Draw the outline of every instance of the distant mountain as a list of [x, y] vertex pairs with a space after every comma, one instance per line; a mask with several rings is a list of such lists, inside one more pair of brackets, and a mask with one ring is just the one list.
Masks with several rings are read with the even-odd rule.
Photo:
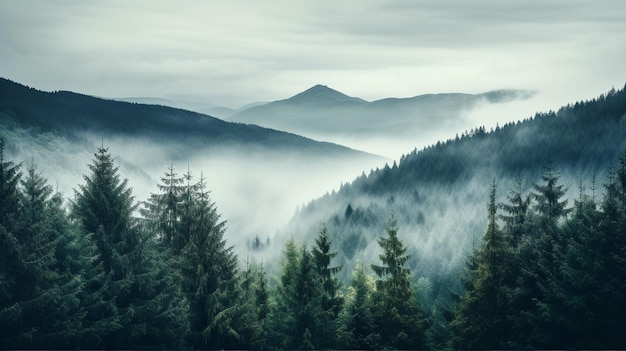
[[[150, 105], [102, 99], [66, 91], [44, 92], [15, 83], [6, 79], [0, 79], [0, 120], [6, 123], [10, 122], [16, 127], [33, 129], [65, 136], [75, 136], [80, 133], [89, 132], [103, 135], [110, 134], [131, 135], [135, 137], [162, 138], [169, 140], [183, 140], [201, 147], [220, 145], [244, 145], [275, 149], [319, 153], [364, 155], [365, 154], [336, 144], [315, 141], [296, 135], [255, 126], [229, 122], [194, 112], [158, 105]], [[162, 102], [162, 100], [143, 100], [147, 102]]]
[[349, 96], [323, 85], [317, 85], [290, 98], [246, 109], [231, 116], [229, 120], [284, 130], [311, 137], [333, 140], [333, 136], [347, 136], [356, 138], [378, 136], [408, 137], [417, 139], [435, 130], [448, 129], [462, 111], [470, 110], [480, 104], [503, 103], [531, 97], [534, 93], [530, 91], [514, 90], [500, 90], [479, 94], [432, 94], [416, 96], [411, 98], [390, 98], [369, 102], [359, 98]]
[[121, 98], [114, 98], [113, 100], [125, 102], [144, 104], [166, 106], [200, 113], [219, 118], [220, 119], [225, 119], [236, 113], [237, 113], [251, 107], [265, 104], [268, 102], [260, 102], [250, 103], [236, 109], [223, 106], [215, 105], [206, 102], [202, 99], [197, 97], [175, 97], [171, 98], [139, 97], [125, 97]]
[[309, 106], [333, 108], [339, 106], [358, 106], [367, 103], [367, 101], [361, 99], [348, 96], [338, 91], [323, 85], [316, 85], [288, 99], [271, 103], [265, 106], [269, 106], [292, 105], [299, 105], [301, 104]]

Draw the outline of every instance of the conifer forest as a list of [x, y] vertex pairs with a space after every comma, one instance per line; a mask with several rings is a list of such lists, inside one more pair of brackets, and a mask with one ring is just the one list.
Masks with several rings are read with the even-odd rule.
[[[150, 198], [138, 202], [105, 145], [98, 148], [86, 168], [84, 179], [66, 199], [32, 163], [7, 158], [3, 140], [0, 152], [0, 349], [45, 349], [407, 349], [626, 348], [626, 153], [622, 153], [602, 183], [582, 186], [577, 198], [567, 199], [557, 170], [548, 165], [530, 190], [498, 188], [496, 179], [483, 185], [489, 193], [482, 206], [487, 225], [481, 240], [469, 255], [458, 279], [464, 288], [459, 293], [451, 290], [436, 306], [417, 294], [413, 273], [406, 264], [412, 254], [397, 234], [402, 231], [394, 215], [386, 217], [386, 228], [378, 237], [379, 253], [377, 262], [359, 262], [344, 282], [337, 278], [344, 267], [335, 263], [334, 234], [322, 224], [312, 245], [303, 245], [293, 238], [282, 247], [280, 271], [269, 277], [263, 265], [237, 256], [225, 237], [227, 226], [203, 176], [166, 167]], [[498, 192], [506, 194], [502, 203], [496, 200]]]
[[[401, 162], [359, 177], [336, 194], [326, 196], [299, 211], [296, 217], [315, 215], [313, 208], [328, 204], [333, 195], [345, 200], [353, 193], [396, 194], [396, 211], [348, 203], [345, 212], [321, 222], [308, 243], [294, 234], [278, 247], [255, 238], [249, 250], [274, 250], [280, 264], [271, 270], [261, 261], [239, 256], [228, 239], [228, 224], [211, 195], [211, 186], [202, 172], [180, 171], [170, 164], [163, 171], [147, 199], [138, 199], [105, 143], [96, 148], [72, 194], [62, 194], [33, 161], [10, 159], [7, 147], [21, 141], [0, 140], [0, 349], [552, 349], [557, 348], [626, 349], [626, 150], [610, 151], [625, 140], [626, 92], [611, 90], [607, 95], [487, 132], [482, 128], [402, 157]], [[410, 227], [401, 225], [407, 212], [397, 205], [415, 177], [425, 185], [463, 178], [475, 164], [463, 160], [462, 150], [498, 144], [501, 167], [479, 185], [487, 196], [476, 204], [484, 221], [478, 239], [464, 257], [462, 267], [446, 271], [420, 267], [420, 252], [405, 242]], [[602, 179], [581, 180], [577, 196], [570, 196], [560, 174], [593, 162], [604, 168]], [[357, 223], [384, 222], [380, 232], [367, 233], [377, 226], [363, 226], [359, 234], [376, 238], [377, 252], [375, 259], [338, 260], [354, 256], [360, 245], [352, 242]], [[534, 135], [522, 156], [510, 142], [515, 130], [537, 127], [543, 133]], [[522, 178], [530, 176], [529, 165], [547, 160], [537, 156], [547, 149], [565, 156], [547, 161], [530, 187], [523, 186]], [[435, 211], [425, 211], [415, 223], [425, 223]], [[569, 132], [558, 139], [552, 134], [566, 124]], [[519, 179], [506, 189], [501, 179]], [[429, 284], [424, 272], [433, 274]]]

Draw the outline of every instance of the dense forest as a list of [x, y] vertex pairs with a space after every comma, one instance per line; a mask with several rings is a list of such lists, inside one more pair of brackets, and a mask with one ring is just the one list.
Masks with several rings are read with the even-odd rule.
[[322, 225], [311, 248], [290, 240], [285, 245], [277, 279], [268, 281], [263, 265], [239, 261], [224, 237], [226, 228], [201, 174], [197, 182], [189, 171], [180, 176], [169, 166], [155, 192], [148, 200], [137, 203], [106, 147], [99, 148], [86, 175], [67, 204], [32, 164], [23, 172], [21, 164], [4, 158], [4, 142], [0, 142], [0, 287], [0, 348], [110, 348], [288, 349], [475, 348], [626, 348], [626, 181], [626, 152], [622, 153], [617, 170], [611, 169], [600, 196], [593, 187], [590, 193], [583, 190], [570, 207], [557, 172], [548, 167], [529, 194], [513, 188], [504, 203], [496, 203], [496, 184], [493, 180], [486, 210], [487, 223], [482, 242], [468, 258], [462, 281], [465, 289], [436, 318], [425, 311], [407, 265], [410, 254], [398, 236], [398, 221], [392, 215], [378, 241], [380, 251], [378, 264], [358, 264], [345, 286], [336, 277], [342, 267], [334, 264], [333, 235]]
[[399, 161], [361, 175], [351, 182], [301, 208], [283, 234], [286, 238], [294, 232], [306, 243], [312, 243], [323, 220], [334, 237], [338, 254], [336, 259], [347, 268], [340, 273], [341, 281], [350, 280], [350, 273], [360, 261], [374, 262], [379, 249], [377, 239], [386, 226], [389, 215], [393, 214], [402, 230], [400, 236], [412, 254], [407, 264], [414, 274], [414, 282], [426, 305], [424, 309], [440, 320], [442, 311], [452, 302], [451, 292], [461, 294], [464, 289], [458, 278], [463, 272], [466, 259], [481, 242], [487, 221], [482, 204], [489, 196], [488, 180], [495, 178], [499, 189], [497, 201], [504, 202], [509, 189], [516, 189], [523, 193], [531, 192], [547, 166], [558, 171], [568, 199], [577, 198], [581, 187], [595, 188], [598, 196], [602, 191], [601, 183], [609, 182], [609, 166], [615, 165], [626, 145], [626, 91], [612, 89], [596, 98], [570, 104], [555, 111], [540, 112], [528, 118], [489, 129], [478, 127], [446, 140], [402, 156]]
[[[297, 219], [307, 215], [316, 224], [310, 241], [307, 230], [295, 231], [280, 249], [270, 244], [264, 250], [282, 250], [277, 271], [249, 257], [238, 257], [228, 239], [228, 228], [208, 190], [215, 185], [188, 170], [180, 175], [172, 164], [165, 169], [149, 198], [138, 201], [107, 147], [98, 147], [74, 193], [66, 199], [34, 164], [7, 158], [4, 139], [0, 141], [0, 348], [5, 349], [166, 349], [365, 349], [626, 348], [626, 128], [626, 91], [611, 91], [604, 96], [487, 132], [482, 128], [402, 157], [400, 164], [371, 172], [299, 211]], [[427, 251], [416, 247], [414, 228], [435, 226], [431, 218], [459, 206], [458, 213], [471, 210], [473, 226], [466, 219], [446, 217], [449, 222], [437, 229], [441, 236], [452, 227], [456, 230], [426, 258]], [[460, 267], [431, 264], [453, 260], [439, 255], [441, 245], [470, 238], [475, 230], [479, 238], [463, 252]], [[580, 178], [578, 195], [572, 195], [563, 181], [563, 174]], [[452, 201], [436, 202], [436, 210], [424, 210], [432, 196], [454, 196]], [[341, 214], [322, 217], [314, 209], [327, 205]], [[359, 254], [363, 249], [373, 250], [373, 257]], [[349, 196], [367, 194], [368, 201]], [[375, 248], [362, 243], [373, 239]]]

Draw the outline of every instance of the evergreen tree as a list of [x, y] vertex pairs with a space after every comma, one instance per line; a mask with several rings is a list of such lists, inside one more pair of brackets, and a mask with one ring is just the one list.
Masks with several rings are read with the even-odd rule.
[[269, 319], [268, 339], [272, 348], [287, 349], [293, 348], [296, 338], [296, 332], [295, 325], [297, 304], [299, 303], [295, 298], [296, 285], [297, 277], [300, 265], [300, 253], [294, 240], [290, 239], [285, 243], [285, 247], [283, 251], [281, 263], [281, 273], [271, 295]]
[[322, 324], [325, 313], [322, 307], [322, 298], [324, 291], [312, 254], [304, 247], [298, 248], [292, 239], [286, 243], [283, 255], [282, 268], [280, 279], [272, 294], [273, 299], [270, 311], [270, 338], [274, 343], [272, 347], [288, 349], [307, 349], [316, 348], [325, 343]]
[[155, 233], [157, 239], [166, 247], [173, 250], [175, 254], [179, 254], [184, 246], [185, 242], [180, 236], [180, 231], [181, 209], [183, 197], [188, 187], [185, 187], [185, 177], [178, 177], [174, 170], [173, 165], [169, 165], [167, 172], [160, 178], [161, 184], [156, 185], [161, 193], [151, 194], [149, 199], [143, 203], [143, 207], [141, 211], [142, 215], [147, 219], [146, 223], [149, 227], [149, 230]]
[[303, 245], [300, 253], [299, 268], [295, 283], [295, 294], [293, 297], [296, 302], [295, 319], [295, 341], [293, 345], [293, 349], [313, 349], [317, 348], [324, 343], [323, 339], [326, 335], [322, 334], [322, 327], [324, 311], [322, 308], [322, 302], [323, 288], [320, 283], [320, 278], [316, 271], [315, 263], [312, 256]]
[[475, 264], [469, 272], [469, 287], [461, 298], [459, 310], [453, 322], [458, 337], [455, 343], [457, 348], [492, 349], [504, 347], [506, 340], [511, 336], [506, 334], [507, 316], [507, 303], [508, 299], [506, 283], [510, 264], [509, 256], [511, 252], [504, 234], [498, 227], [496, 220], [497, 207], [496, 202], [496, 185], [494, 180], [491, 187], [490, 198], [488, 205], [488, 227], [483, 239], [483, 243], [471, 261]]
[[142, 237], [142, 233], [133, 214], [136, 208], [127, 179], [122, 180], [117, 167], [107, 149], [98, 148], [93, 164], [89, 166], [91, 174], [84, 177], [85, 183], [76, 190], [73, 206], [74, 215], [78, 218], [84, 233], [92, 233], [98, 255], [97, 259], [101, 262], [104, 273], [104, 279], [95, 283], [90, 289], [95, 296], [91, 298], [91, 324], [102, 341], [102, 347], [119, 348], [177, 346], [184, 335], [160, 332], [166, 329], [173, 331], [186, 330], [180, 325], [181, 319], [155, 317], [186, 310], [184, 302], [174, 296], [166, 297], [161, 279], [157, 277], [161, 274], [155, 265], [149, 250], [150, 240]]
[[238, 315], [236, 323], [240, 348], [253, 349], [259, 350], [264, 348], [267, 342], [266, 329], [266, 320], [268, 313], [268, 297], [267, 284], [265, 274], [263, 267], [246, 262], [246, 269], [240, 272], [240, 281], [239, 285], [240, 291], [240, 300], [238, 303]]
[[63, 237], [67, 230], [67, 218], [60, 215], [60, 196], [52, 197], [53, 189], [33, 165], [29, 169], [26, 177], [22, 181], [21, 221], [18, 238], [22, 248], [23, 270], [19, 272], [18, 282], [22, 309], [22, 324], [24, 328], [32, 329], [34, 334], [19, 342], [20, 347], [66, 347], [73, 346], [81, 326], [82, 313], [79, 307], [80, 277], [67, 274], [60, 269], [59, 259], [63, 259], [66, 242]]
[[15, 336], [16, 331], [15, 326], [21, 322], [22, 309], [19, 303], [19, 288], [17, 278], [23, 260], [22, 255], [22, 248], [17, 236], [17, 223], [19, 219], [19, 184], [21, 177], [20, 164], [5, 160], [4, 153], [4, 140], [0, 139], [0, 258], [0, 347], [7, 348], [20, 346], [11, 343], [9, 339]]
[[372, 311], [372, 297], [374, 290], [374, 283], [368, 275], [366, 274], [362, 263], [358, 263], [356, 267], [351, 280], [351, 299], [346, 303], [342, 320], [342, 326], [343, 330], [341, 344], [348, 349], [373, 349], [377, 347], [380, 336], [375, 329], [374, 317]]
[[508, 202], [499, 204], [499, 208], [501, 209], [506, 213], [499, 216], [504, 222], [504, 226], [503, 230], [509, 239], [511, 247], [515, 248], [518, 246], [525, 231], [528, 219], [528, 214], [531, 197], [524, 197], [522, 193], [522, 184], [521, 180], [517, 180], [515, 189], [511, 190], [507, 198]]
[[411, 271], [404, 267], [410, 256], [406, 255], [406, 248], [397, 236], [398, 228], [396, 218], [392, 216], [386, 229], [387, 237], [380, 238], [378, 242], [384, 252], [379, 256], [383, 265], [371, 265], [378, 278], [374, 295], [374, 314], [376, 327], [380, 334], [380, 346], [384, 347], [417, 349], [426, 347], [425, 331], [428, 327], [428, 323], [417, 303], [416, 293], [411, 286]]
[[192, 197], [193, 202], [190, 207], [190, 235], [187, 243], [181, 252], [180, 265], [183, 291], [190, 305], [189, 313], [190, 319], [190, 342], [193, 347], [215, 349], [233, 347], [237, 344], [237, 332], [234, 328], [234, 320], [236, 316], [237, 288], [237, 259], [232, 247], [228, 247], [224, 238], [225, 228], [225, 222], [221, 221], [215, 205], [211, 200], [202, 176]]
[[343, 304], [343, 298], [339, 295], [340, 285], [339, 281], [335, 275], [341, 270], [342, 266], [331, 266], [332, 259], [337, 256], [337, 252], [331, 252], [331, 241], [330, 236], [325, 225], [323, 225], [316, 240], [312, 253], [317, 274], [321, 282], [322, 290], [322, 298], [321, 305], [322, 313], [319, 317], [321, 320], [321, 329], [319, 338], [322, 344], [316, 345], [319, 348], [331, 348], [335, 346], [337, 342], [337, 320]]
[[572, 210], [567, 208], [567, 200], [561, 200], [565, 195], [566, 190], [563, 185], [559, 184], [559, 174], [555, 172], [551, 166], [548, 166], [542, 176], [543, 184], [535, 184], [534, 187], [535, 192], [531, 195], [535, 201], [534, 209], [539, 216], [539, 222], [541, 229], [550, 234], [554, 234], [559, 220], [567, 215]]

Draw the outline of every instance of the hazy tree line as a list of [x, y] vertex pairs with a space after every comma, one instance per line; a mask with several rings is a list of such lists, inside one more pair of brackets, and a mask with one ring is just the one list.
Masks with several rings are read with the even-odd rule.
[[455, 348], [493, 349], [497, 348], [550, 349], [558, 348], [623, 349], [626, 343], [626, 152], [621, 155], [618, 170], [609, 169], [609, 176], [600, 197], [593, 184], [590, 193], [582, 189], [578, 198], [570, 207], [564, 198], [565, 190], [555, 170], [548, 168], [529, 194], [522, 194], [520, 186], [510, 191], [506, 203], [496, 204], [496, 186], [494, 181], [488, 206], [488, 226], [481, 245], [468, 260], [464, 281], [465, 291], [452, 311], [450, 330]]
[[411, 271], [406, 266], [410, 255], [398, 235], [399, 228], [393, 215], [379, 238], [379, 263], [358, 265], [345, 285], [336, 277], [342, 267], [335, 264], [332, 236], [323, 225], [310, 248], [288, 240], [282, 253], [281, 270], [274, 279], [268, 279], [262, 265], [239, 261], [224, 237], [226, 226], [210, 197], [204, 177], [194, 178], [189, 170], [180, 177], [170, 166], [160, 179], [156, 192], [144, 202], [136, 202], [107, 149], [99, 147], [87, 174], [67, 204], [33, 164], [23, 171], [22, 165], [6, 159], [0, 144], [0, 348], [75, 348], [316, 349], [531, 348], [626, 348], [626, 152], [620, 159], [618, 170], [611, 170], [602, 191], [583, 192], [569, 207], [558, 174], [549, 167], [530, 193], [523, 194], [520, 186], [510, 191], [505, 203], [497, 203], [495, 180], [487, 208], [488, 225], [481, 244], [468, 258], [461, 294], [451, 292], [449, 305], [427, 306], [420, 302]]

